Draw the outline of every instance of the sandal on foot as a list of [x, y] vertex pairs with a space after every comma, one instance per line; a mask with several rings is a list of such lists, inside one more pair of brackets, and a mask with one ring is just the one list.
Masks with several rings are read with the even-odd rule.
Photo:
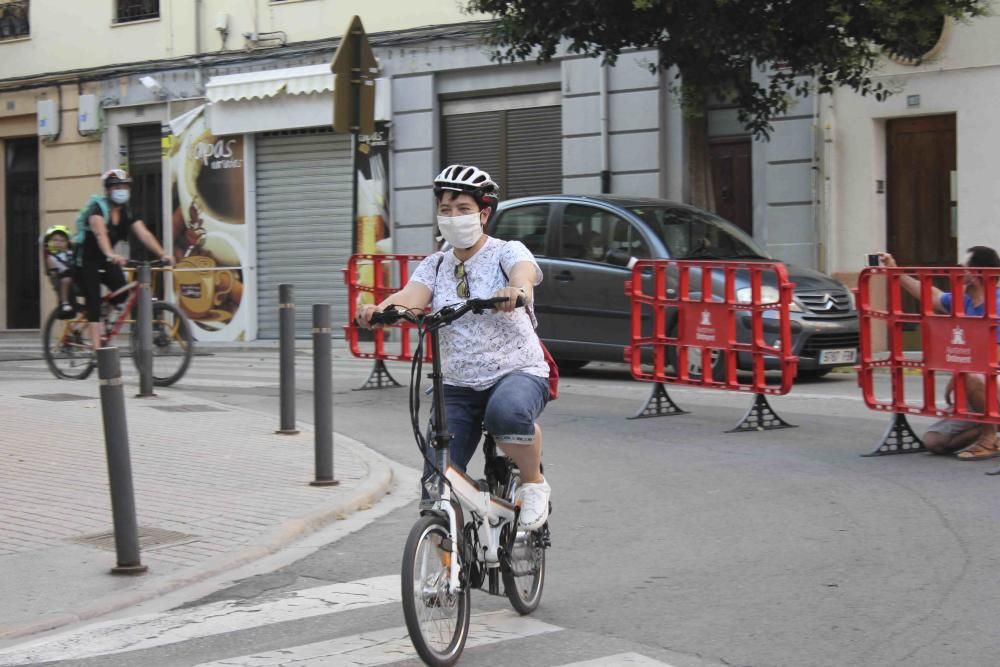
[[995, 439], [992, 448], [980, 442], [974, 443], [971, 447], [959, 452], [955, 455], [958, 459], [966, 461], [977, 461], [990, 459], [1000, 457], [1000, 450], [996, 446]]

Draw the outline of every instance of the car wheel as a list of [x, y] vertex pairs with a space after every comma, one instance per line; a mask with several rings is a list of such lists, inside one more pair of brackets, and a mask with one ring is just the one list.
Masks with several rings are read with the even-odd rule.
[[591, 362], [586, 360], [555, 359], [556, 363], [560, 372], [568, 374], [581, 369]]
[[816, 369], [809, 369], [807, 370], [799, 369], [797, 375], [798, 379], [816, 379], [824, 377], [832, 372], [834, 368], [820, 368]]
[[[722, 382], [726, 380], [727, 353], [721, 350], [712, 349], [710, 354], [712, 373], [712, 379], [717, 382]], [[688, 378], [697, 381], [701, 379], [703, 371], [701, 349], [700, 347], [688, 347], [687, 361], [688, 365]], [[666, 346], [666, 361], [672, 368], [679, 377], [678, 360], [678, 349], [673, 346]], [[670, 337], [676, 336], [676, 323], [671, 328]]]

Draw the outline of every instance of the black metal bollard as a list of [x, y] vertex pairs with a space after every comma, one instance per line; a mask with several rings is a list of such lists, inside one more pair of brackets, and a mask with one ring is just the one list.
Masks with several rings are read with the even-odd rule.
[[279, 288], [280, 366], [280, 429], [275, 433], [287, 435], [297, 434], [295, 411], [295, 318], [294, 285], [282, 284]]
[[315, 480], [309, 483], [314, 486], [330, 486], [340, 484], [334, 479], [333, 468], [332, 378], [331, 343], [331, 309], [329, 304], [313, 304], [313, 330], [314, 420], [315, 448]]
[[98, 371], [112, 507], [117, 563], [110, 571], [115, 574], [141, 574], [147, 572], [147, 567], [141, 564], [138, 531], [125, 411], [124, 394], [118, 350], [112, 347], [105, 347], [98, 350]]
[[153, 386], [152, 319], [151, 270], [149, 264], [142, 263], [137, 270], [137, 279], [139, 284], [136, 326], [138, 330], [138, 344], [140, 387], [137, 397], [155, 397]]

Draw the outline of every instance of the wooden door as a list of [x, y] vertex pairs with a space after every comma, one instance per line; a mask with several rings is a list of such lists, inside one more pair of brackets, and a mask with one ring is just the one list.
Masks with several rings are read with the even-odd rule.
[[11, 329], [39, 329], [40, 318], [39, 251], [38, 245], [39, 229], [38, 143], [36, 138], [7, 140], [6, 145], [6, 231], [7, 251], [6, 255], [7, 327]]
[[952, 174], [956, 167], [955, 115], [942, 115], [889, 120], [887, 126], [887, 247], [900, 265], [923, 266], [957, 265], [957, 231], [953, 223]]
[[713, 141], [709, 147], [715, 207], [715, 211], [718, 215], [735, 224], [748, 234], [753, 235], [751, 141], [749, 137], [735, 139]]

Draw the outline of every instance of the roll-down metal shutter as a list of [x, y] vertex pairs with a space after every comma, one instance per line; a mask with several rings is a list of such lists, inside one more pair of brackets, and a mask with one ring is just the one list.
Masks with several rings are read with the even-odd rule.
[[151, 166], [159, 169], [161, 165], [161, 138], [162, 134], [160, 125], [143, 125], [128, 128], [128, 160], [130, 168], [134, 170], [138, 166]]
[[562, 193], [562, 138], [560, 106], [540, 106], [487, 112], [461, 113], [444, 116], [443, 123], [445, 164], [473, 164], [485, 170], [499, 182], [503, 199], [534, 195]]
[[351, 253], [351, 137], [324, 129], [267, 133], [256, 136], [256, 191], [258, 290], [258, 336], [265, 339], [278, 337], [278, 293], [280, 284], [287, 283], [295, 286], [296, 318], [296, 336], [304, 339], [311, 335], [313, 303], [331, 303], [334, 336], [342, 336], [347, 317], [347, 298], [342, 272]]

